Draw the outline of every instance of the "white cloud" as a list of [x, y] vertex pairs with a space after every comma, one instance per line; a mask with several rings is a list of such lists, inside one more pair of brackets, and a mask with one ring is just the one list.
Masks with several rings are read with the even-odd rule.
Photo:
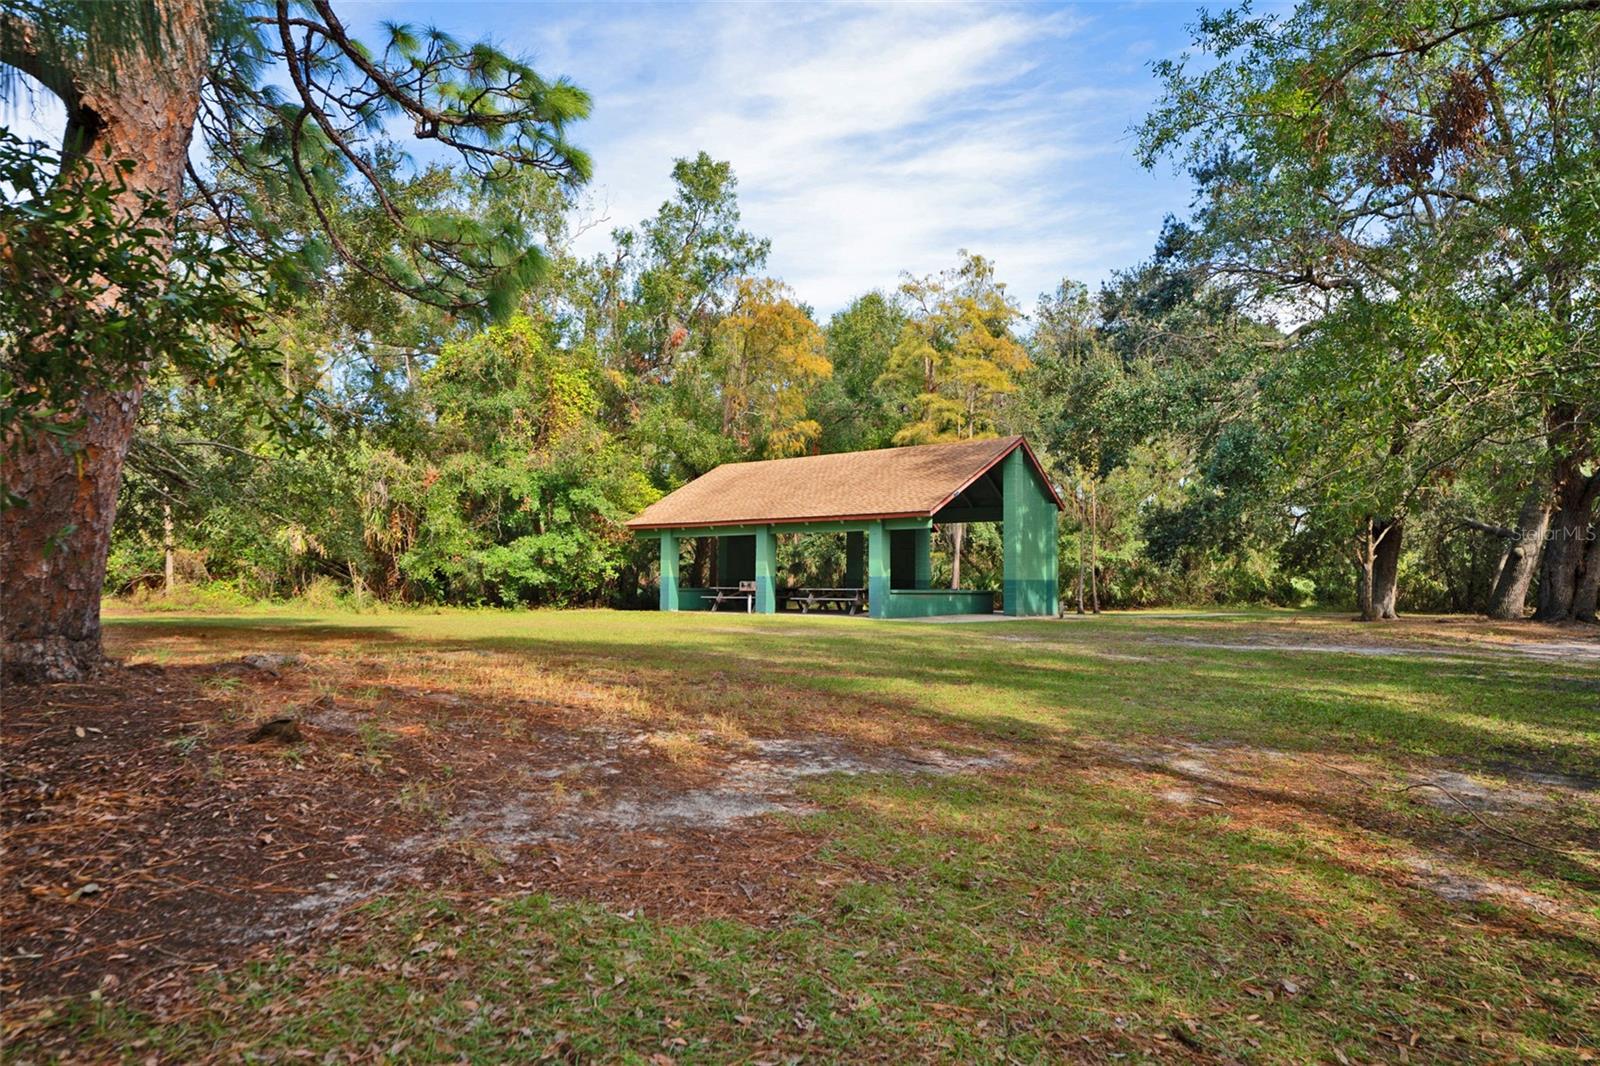
[[[773, 240], [772, 269], [825, 314], [870, 288], [893, 288], [902, 270], [922, 274], [951, 265], [963, 246], [993, 257], [1025, 304], [1069, 271], [1098, 276], [1107, 241], [1078, 232], [1094, 215], [1078, 198], [1097, 159], [1127, 148], [1107, 138], [1102, 122], [1106, 105], [1137, 106], [1127, 89], [1061, 84], [1057, 71], [1042, 69], [1056, 48], [1080, 27], [1069, 15], [998, 6], [718, 6], [627, 9], [629, 18], [538, 29], [540, 66], [569, 73], [597, 97], [596, 117], [578, 136], [596, 158], [596, 191], [618, 225], [646, 217], [668, 196], [670, 160], [702, 149], [735, 165], [746, 227]], [[1122, 262], [1136, 259], [1147, 238], [1131, 233]], [[585, 238], [585, 251], [603, 247], [606, 234], [595, 230]]]
[[[871, 288], [894, 288], [903, 272], [923, 274], [952, 265], [961, 247], [989, 256], [1025, 307], [1067, 275], [1093, 282], [1147, 254], [1161, 211], [1182, 206], [1173, 181], [1143, 175], [1132, 162], [1127, 126], [1142, 113], [1154, 87], [1128, 60], [1155, 48], [1146, 25], [1138, 36], [1108, 22], [1101, 8], [1087, 18], [1070, 11], [999, 5], [591, 4], [566, 9], [524, 4], [368, 5], [342, 0], [363, 17], [434, 18], [463, 40], [489, 35], [512, 52], [531, 51], [542, 73], [567, 75], [595, 96], [595, 115], [572, 132], [597, 162], [592, 194], [609, 221], [582, 234], [580, 251], [605, 248], [610, 228], [649, 217], [670, 193], [671, 160], [703, 150], [735, 164], [746, 227], [774, 242], [770, 268], [824, 315]], [[40, 93], [37, 110], [25, 102], [0, 120], [42, 136], [58, 137], [62, 119], [54, 99]]]

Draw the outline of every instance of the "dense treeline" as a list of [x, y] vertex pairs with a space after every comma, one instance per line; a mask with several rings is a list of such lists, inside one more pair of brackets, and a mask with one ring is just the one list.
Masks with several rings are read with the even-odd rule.
[[[173, 380], [147, 394], [107, 579], [111, 591], [161, 590], [168, 528], [180, 578], [235, 597], [314, 595], [426, 603], [529, 605], [650, 603], [654, 545], [634, 543], [620, 523], [658, 495], [724, 462], [1022, 432], [1034, 439], [1072, 503], [1061, 537], [1063, 596], [1069, 607], [1210, 603], [1358, 605], [1362, 522], [1332, 490], [1310, 486], [1294, 419], [1304, 417], [1301, 363], [1324, 355], [1251, 309], [1248, 290], [1195, 264], [1193, 229], [1173, 222], [1148, 260], [1095, 291], [1069, 280], [1026, 311], [983, 257], [962, 252], [946, 271], [862, 296], [822, 321], [780, 282], [763, 274], [769, 243], [741, 228], [733, 169], [702, 154], [673, 168], [673, 194], [653, 217], [613, 235], [610, 251], [585, 259], [570, 252], [573, 228], [585, 224], [582, 203], [544, 177], [517, 183], [501, 206], [543, 236], [552, 266], [505, 323], [484, 328], [450, 319], [348, 276], [331, 275], [273, 321], [270, 347], [283, 355], [283, 396], [208, 390]], [[1514, 524], [1537, 461], [1523, 443], [1482, 449], [1427, 485], [1396, 568], [1407, 606], [1418, 609], [1487, 611], [1506, 552], [1497, 534], [1472, 523]], [[1000, 559], [993, 529], [943, 530], [935, 551], [938, 579], [998, 587]], [[786, 541], [784, 562], [795, 582], [838, 571], [843, 559], [831, 537]], [[474, 183], [443, 171], [424, 177], [441, 203], [472, 203]], [[711, 546], [691, 543], [684, 565], [689, 580], [705, 580]]]
[[[589, 160], [565, 138], [588, 98], [493, 51], [396, 26], [380, 59], [357, 46], [322, 4], [295, 104], [283, 105], [252, 78], [282, 47], [266, 19], [210, 22], [208, 92], [229, 107], [199, 112], [207, 163], [189, 167], [173, 212], [153, 216], [190, 284], [166, 290], [175, 326], [150, 318], [168, 351], [108, 347], [132, 377], [85, 384], [89, 396], [139, 404], [104, 587], [120, 594], [179, 584], [237, 597], [314, 595], [418, 603], [537, 605], [646, 602], [654, 563], [620, 523], [650, 500], [723, 462], [1016, 433], [1029, 434], [1070, 501], [1060, 543], [1065, 603], [1089, 607], [1189, 603], [1330, 604], [1382, 619], [1402, 608], [1593, 620], [1600, 583], [1597, 305], [1600, 232], [1600, 18], [1588, 3], [1392, 5], [1308, 0], [1288, 14], [1259, 16], [1245, 8], [1199, 17], [1192, 54], [1155, 65], [1163, 95], [1137, 133], [1145, 164], [1183, 167], [1196, 190], [1189, 217], [1169, 219], [1152, 252], [1093, 291], [1070, 278], [1035, 301], [1002, 283], [1004, 264], [954, 249], [947, 269], [861, 296], [826, 317], [768, 271], [769, 241], [742, 228], [733, 167], [702, 154], [679, 160], [662, 207], [586, 257], [573, 250], [593, 222], [579, 191]], [[5, 380], [9, 439], [16, 411], [52, 414], [52, 389], [22, 387], [91, 363], [53, 317], [18, 312]], [[991, 528], [940, 530], [935, 577], [977, 588], [999, 581], [998, 541]], [[387, 107], [442, 129], [462, 161], [414, 169], [368, 120]], [[37, 506], [26, 521], [8, 512], [9, 551], [88, 535]], [[838, 572], [840, 546], [817, 536], [783, 546], [794, 581]], [[63, 485], [73, 474], [73, 448], [52, 446], [46, 465]], [[62, 217], [97, 203], [87, 177], [63, 200]], [[704, 580], [711, 545], [689, 544], [689, 580]], [[250, 326], [219, 292], [228, 283], [251, 295]], [[415, 92], [384, 74], [383, 62], [417, 71]], [[73, 277], [112, 276], [103, 262]]]

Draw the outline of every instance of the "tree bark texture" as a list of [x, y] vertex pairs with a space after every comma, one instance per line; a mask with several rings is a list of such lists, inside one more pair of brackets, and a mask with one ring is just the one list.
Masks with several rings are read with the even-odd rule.
[[[174, 526], [170, 503], [163, 503], [164, 591], [170, 597], [175, 591], [175, 549]], [[352, 580], [355, 581], [354, 563], [351, 562]]]
[[1398, 567], [1402, 546], [1403, 525], [1399, 519], [1383, 520], [1378, 528], [1381, 536], [1374, 548], [1373, 581], [1373, 608], [1376, 618], [1382, 620], [1392, 620], [1397, 618]]
[[1396, 618], [1398, 564], [1401, 547], [1402, 523], [1398, 519], [1370, 517], [1364, 521], [1356, 554], [1358, 569], [1358, 606], [1361, 621], [1373, 621]]
[[[123, 463], [134, 432], [143, 380], [123, 390], [86, 390], [75, 412], [84, 428], [64, 440], [50, 434], [6, 451], [3, 475], [6, 485], [26, 502], [0, 515], [0, 652], [7, 679], [69, 680], [82, 677], [101, 662], [100, 600]], [[75, 72], [68, 106], [67, 151], [75, 158], [63, 167], [62, 182], [84, 173], [112, 180], [109, 166], [117, 160], [133, 160], [123, 204], [131, 214], [139, 208], [138, 192], [152, 193], [174, 204], [178, 198], [209, 50], [209, 21], [204, 0], [155, 0], [159, 17], [170, 32], [155, 56], [134, 50], [112, 59], [116, 76], [86, 68]], [[108, 291], [102, 299], [113, 304], [118, 294]], [[13, 44], [26, 49], [26, 38]]]
[[1488, 611], [1489, 617], [1502, 620], [1517, 620], [1523, 618], [1529, 589], [1539, 566], [1550, 517], [1546, 486], [1536, 485], [1528, 494], [1520, 511], [1515, 528], [1511, 531], [1513, 538], [1498, 574]]
[[1581, 569], [1588, 545], [1587, 541], [1596, 495], [1600, 493], [1600, 472], [1584, 476], [1577, 456], [1568, 456], [1558, 460], [1555, 481], [1555, 506], [1540, 567], [1538, 596], [1534, 619], [1540, 621], [1561, 621], [1573, 616]]
[[1589, 528], [1582, 566], [1571, 612], [1573, 618], [1590, 623], [1600, 622], [1600, 521], [1592, 521]]

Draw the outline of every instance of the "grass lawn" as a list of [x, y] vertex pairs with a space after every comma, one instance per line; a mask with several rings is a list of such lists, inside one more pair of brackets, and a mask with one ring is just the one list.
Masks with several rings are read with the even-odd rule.
[[[268, 1059], [695, 1062], [760, 1061], [1588, 1061], [1600, 1054], [1600, 643], [1595, 631], [1420, 618], [1377, 629], [1314, 613], [1204, 612], [945, 624], [820, 617], [578, 612], [326, 613], [287, 609], [199, 617], [109, 609], [109, 650], [128, 664], [89, 683], [14, 689], [5, 694], [4, 1014], [7, 1061]], [[296, 736], [253, 738], [257, 725], [285, 716]]]

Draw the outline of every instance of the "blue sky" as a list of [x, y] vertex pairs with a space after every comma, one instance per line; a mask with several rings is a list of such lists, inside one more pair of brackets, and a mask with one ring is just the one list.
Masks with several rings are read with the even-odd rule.
[[567, 76], [594, 95], [594, 116], [572, 132], [596, 162], [578, 251], [600, 251], [612, 228], [648, 217], [669, 193], [672, 160], [703, 149], [735, 166], [746, 227], [774, 242], [769, 269], [824, 315], [873, 288], [893, 289], [903, 272], [922, 274], [952, 265], [963, 247], [990, 257], [1025, 309], [1066, 276], [1093, 284], [1148, 255], [1164, 215], [1186, 211], [1188, 182], [1165, 167], [1151, 174], [1138, 166], [1129, 127], [1142, 118], [1157, 90], [1147, 64], [1183, 50], [1196, 5], [1189, 3], [1035, 5], [1031, 4], [585, 3], [339, 0], [344, 21], [376, 45], [380, 19], [436, 25], [465, 40], [487, 37], [507, 50], [531, 55], [542, 74]]
[[700, 4], [348, 3], [351, 22], [395, 18], [438, 25], [463, 37], [487, 35], [505, 48], [530, 53], [543, 74], [564, 74], [594, 95], [594, 116], [573, 134], [595, 159], [590, 228], [579, 248], [598, 251], [611, 229], [650, 215], [669, 193], [671, 161], [703, 149], [734, 164], [746, 226], [774, 242], [769, 268], [825, 315], [868, 289], [895, 287], [902, 272], [927, 273], [952, 264], [963, 247], [990, 257], [1025, 309], [1066, 276], [1093, 283], [1149, 254], [1164, 214], [1185, 211], [1190, 193], [1183, 177], [1139, 168], [1129, 127], [1143, 116], [1156, 91], [1148, 62], [1182, 50], [1194, 4]]

